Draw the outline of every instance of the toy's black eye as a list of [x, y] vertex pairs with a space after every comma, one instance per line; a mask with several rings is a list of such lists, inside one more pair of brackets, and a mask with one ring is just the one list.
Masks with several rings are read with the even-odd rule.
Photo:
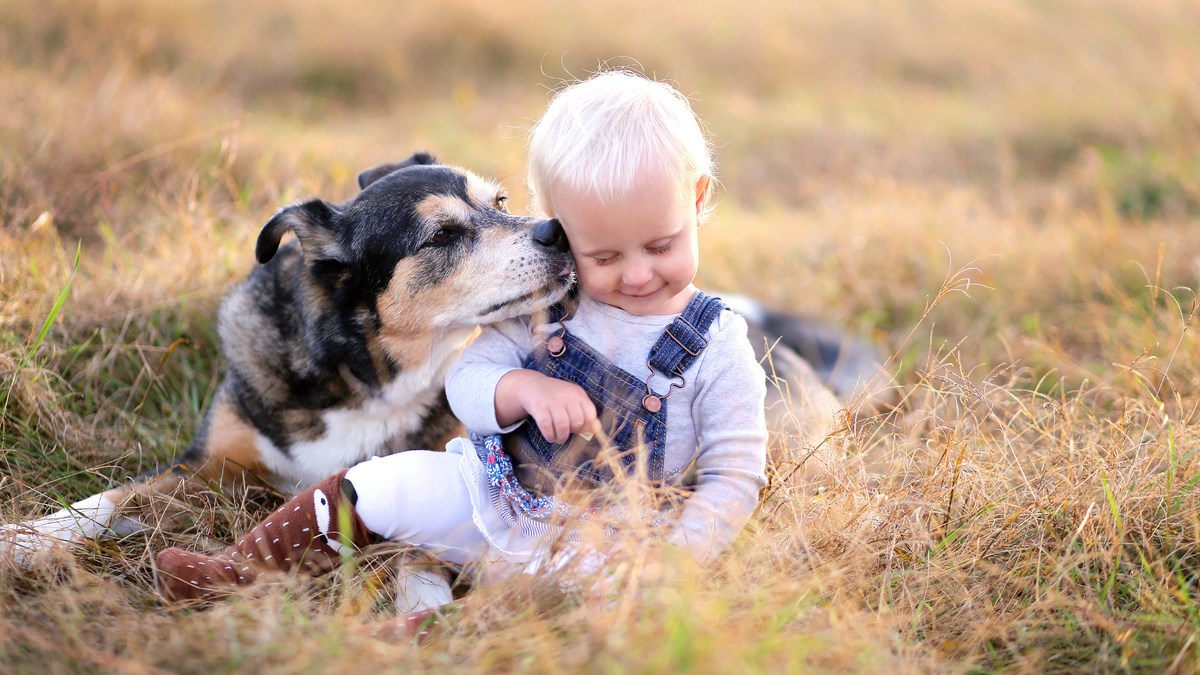
[[496, 197], [495, 204], [495, 208], [500, 211], [507, 212], [507, 203], [510, 198], [506, 195], [501, 194]]

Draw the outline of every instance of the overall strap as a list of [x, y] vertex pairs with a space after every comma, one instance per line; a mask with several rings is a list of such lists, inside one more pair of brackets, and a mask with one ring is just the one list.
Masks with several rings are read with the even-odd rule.
[[666, 375], [681, 375], [709, 344], [704, 335], [715, 319], [726, 306], [718, 297], [708, 296], [698, 289], [683, 312], [670, 323], [650, 351], [648, 365]]

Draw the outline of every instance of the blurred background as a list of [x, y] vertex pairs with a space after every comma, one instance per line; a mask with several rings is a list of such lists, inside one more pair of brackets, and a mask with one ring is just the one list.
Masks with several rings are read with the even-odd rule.
[[1125, 1], [777, 3], [759, 2], [586, 3], [506, 2], [383, 3], [353, 0], [334, 9], [322, 2], [250, 3], [219, 0], [22, 3], [1, 4], [4, 89], [4, 222], [18, 225], [39, 208], [54, 206], [61, 227], [87, 229], [112, 204], [148, 180], [162, 180], [218, 156], [233, 167], [236, 194], [279, 161], [340, 182], [339, 162], [352, 170], [423, 146], [486, 174], [520, 177], [523, 161], [521, 127], [537, 117], [553, 87], [605, 64], [635, 67], [692, 95], [716, 142], [728, 198], [751, 207], [808, 206], [872, 179], [977, 186], [1006, 208], [1028, 196], [1033, 210], [1111, 199], [1124, 214], [1141, 217], [1178, 216], [1196, 209], [1197, 9], [1193, 2]]
[[6, 227], [26, 227], [45, 211], [68, 236], [93, 236], [101, 220], [122, 231], [149, 200], [169, 203], [195, 189], [207, 204], [262, 219], [262, 208], [293, 196], [292, 181], [305, 181], [299, 190], [339, 191], [360, 168], [423, 148], [519, 188], [523, 169], [524, 127], [540, 114], [549, 90], [606, 64], [635, 67], [690, 94], [715, 139], [726, 201], [751, 210], [810, 209], [885, 181], [938, 189], [970, 188], [998, 210], [1042, 219], [1050, 211], [1090, 206], [1138, 219], [1188, 216], [1200, 206], [1196, 161], [1200, 93], [1195, 85], [1200, 10], [1191, 2], [1149, 1], [781, 3], [741, 2], [638, 3], [444, 2], [253, 3], [221, 1], [8, 2], [0, 5], [3, 98], [0, 214]]
[[[768, 229], [772, 250], [817, 273], [798, 289], [759, 278], [763, 261], [744, 261], [746, 242], [727, 265], [705, 265], [712, 286], [753, 285], [775, 303], [855, 321], [858, 328], [892, 330], [913, 319], [893, 285], [928, 269], [935, 279], [981, 255], [1013, 252], [995, 241], [997, 223], [1057, 225], [1083, 213], [1104, 222], [1183, 221], [1200, 211], [1199, 7], [1193, 2], [1147, 1], [774, 3], [762, 1], [552, 3], [536, 1], [346, 2], [247, 3], [233, 0], [5, 2], [0, 5], [0, 216], [10, 247], [4, 264], [12, 267], [21, 232], [48, 223], [67, 240], [122, 242], [143, 249], [156, 232], [178, 239], [178, 227], [230, 228], [240, 242], [284, 202], [314, 194], [337, 200], [351, 195], [358, 170], [421, 149], [504, 182], [523, 208], [524, 130], [540, 113], [554, 87], [606, 65], [631, 67], [672, 82], [692, 99], [716, 143], [724, 209], [714, 231]], [[170, 283], [225, 283], [228, 270], [206, 266]], [[871, 251], [885, 252], [891, 280], [876, 286], [867, 279]], [[851, 315], [838, 309], [859, 293], [874, 298]], [[1039, 266], [1039, 259], [1001, 264]]]

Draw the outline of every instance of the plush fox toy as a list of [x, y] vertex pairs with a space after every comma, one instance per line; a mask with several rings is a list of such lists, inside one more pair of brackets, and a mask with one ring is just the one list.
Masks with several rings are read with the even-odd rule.
[[162, 594], [170, 600], [211, 598], [236, 586], [248, 585], [264, 572], [289, 572], [297, 568], [314, 575], [332, 570], [343, 557], [379, 540], [365, 528], [354, 508], [356, 497], [352, 484], [344, 480], [345, 470], [314, 485], [291, 499], [221, 554], [210, 556], [186, 551], [173, 547], [164, 550], [157, 555], [158, 583]]

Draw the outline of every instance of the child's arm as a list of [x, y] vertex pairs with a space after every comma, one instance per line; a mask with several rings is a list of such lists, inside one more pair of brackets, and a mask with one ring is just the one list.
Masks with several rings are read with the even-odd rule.
[[447, 398], [456, 416], [471, 430], [483, 434], [505, 433], [517, 427], [526, 416], [532, 417], [547, 440], [558, 443], [565, 442], [571, 433], [592, 429], [597, 417], [595, 406], [581, 387], [569, 382], [553, 379], [535, 371], [521, 368], [525, 358], [532, 348], [532, 340], [526, 323], [514, 320], [485, 327], [479, 338], [468, 347], [446, 376]]
[[525, 358], [533, 347], [528, 324], [520, 320], [510, 320], [484, 327], [479, 337], [466, 348], [460, 358], [447, 373], [445, 381], [446, 395], [453, 412], [471, 431], [486, 435], [505, 433], [515, 427], [516, 419], [502, 423], [497, 419], [495, 397], [497, 384], [509, 372], [520, 370]]
[[705, 561], [725, 550], [741, 530], [757, 505], [760, 490], [765, 485], [766, 435], [764, 400], [766, 391], [765, 374], [757, 362], [746, 334], [746, 323], [740, 316], [727, 312], [722, 315], [701, 363], [700, 390], [693, 404], [692, 412], [700, 442], [696, 463], [696, 478], [693, 492], [685, 502], [681, 515], [667, 540], [688, 548], [699, 561]]
[[596, 406], [581, 387], [573, 383], [552, 378], [533, 370], [521, 369], [508, 372], [498, 381], [495, 392], [495, 413], [497, 422], [502, 426], [516, 423], [527, 416], [532, 418], [546, 439], [554, 443], [564, 443], [572, 433], [593, 430], [597, 417]]

